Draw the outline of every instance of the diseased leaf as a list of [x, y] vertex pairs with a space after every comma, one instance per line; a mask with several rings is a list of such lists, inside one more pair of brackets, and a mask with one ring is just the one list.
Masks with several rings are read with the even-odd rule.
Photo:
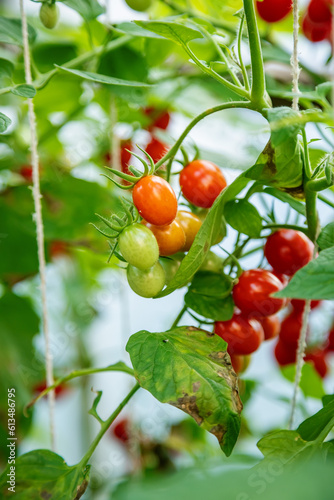
[[227, 456], [231, 454], [239, 433], [240, 425], [240, 414], [242, 407], [238, 392], [237, 378], [232, 368], [229, 356], [226, 351], [226, 344], [218, 335], [190, 327], [180, 327], [163, 333], [153, 333], [146, 331], [140, 331], [130, 337], [126, 349], [129, 353], [136, 377], [140, 385], [147, 390], [162, 403], [168, 403], [178, 408], [192, 416], [198, 424], [216, 436], [222, 449]]
[[295, 211], [304, 216], [306, 215], [305, 207], [305, 203], [302, 202], [297, 200], [292, 196], [287, 193], [284, 192], [272, 187], [268, 187], [263, 190], [263, 193], [269, 194], [270, 195], [284, 202], [284, 203], [288, 203]]
[[[23, 455], [16, 459], [16, 471], [15, 499], [20, 500], [39, 500], [43, 499], [54, 500], [78, 500], [83, 494], [87, 488], [89, 476], [89, 466], [82, 468], [78, 465], [72, 466], [68, 466], [62, 457], [48, 450], [41, 449], [32, 451]], [[0, 491], [2, 498], [7, 498], [8, 494], [8, 481], [9, 464], [0, 477]]]
[[298, 271], [292, 278], [287, 286], [282, 290], [276, 293], [274, 297], [281, 297], [305, 299], [326, 300], [334, 300], [334, 247], [331, 247], [320, 252], [319, 256]]
[[98, 83], [109, 85], [128, 87], [151, 87], [151, 85], [143, 82], [138, 82], [129, 80], [125, 80], [108, 76], [101, 74], [93, 73], [79, 70], [71, 69], [67, 68], [63, 66], [59, 66], [55, 65], [60, 69], [75, 75], [86, 80], [89, 80]]
[[1, 133], [5, 132], [12, 122], [10, 118], [4, 114], [0, 112], [0, 133]]
[[228, 224], [240, 233], [245, 234], [253, 238], [259, 237], [262, 227], [262, 218], [257, 210], [249, 201], [245, 200], [232, 200], [226, 204], [224, 214], [226, 220]]
[[182, 46], [186, 45], [192, 40], [200, 38], [203, 38], [203, 35], [198, 31], [183, 25], [176, 22], [167, 21], [163, 22], [153, 21], [135, 21], [137, 25], [145, 29], [153, 32], [178, 44]]
[[216, 239], [221, 230], [221, 224], [225, 206], [227, 202], [234, 198], [249, 182], [243, 173], [239, 177], [218, 196], [208, 213], [187, 255], [182, 261], [180, 266], [177, 272], [167, 287], [155, 297], [157, 298], [165, 296], [171, 293], [178, 288], [183, 286], [188, 283], [201, 266], [212, 245]]
[[33, 98], [36, 94], [36, 90], [32, 85], [22, 84], [23, 85], [18, 85], [14, 87], [11, 89], [11, 93], [13, 93], [15, 95], [22, 96], [20, 97]]
[[[0, 43], [4, 43], [16, 45], [23, 46], [22, 33], [22, 27], [20, 19], [12, 19], [0, 16]], [[28, 24], [28, 35], [29, 43], [33, 43], [36, 37], [36, 31]]]
[[[291, 124], [284, 126], [284, 120], [289, 120], [289, 118], [294, 118], [298, 116], [298, 112], [289, 107], [280, 107], [276, 108], [271, 108], [266, 111], [267, 118], [271, 126], [272, 133], [271, 134], [271, 142], [274, 149], [289, 139], [293, 137], [296, 139], [297, 135], [301, 129], [301, 126], [298, 124]], [[276, 124], [283, 123], [283, 125], [278, 128]]]
[[317, 240], [320, 249], [323, 250], [334, 246], [334, 222], [331, 222], [323, 228]]

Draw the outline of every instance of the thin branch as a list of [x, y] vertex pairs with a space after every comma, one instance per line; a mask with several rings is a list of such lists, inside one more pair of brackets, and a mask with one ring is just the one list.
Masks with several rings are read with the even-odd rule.
[[[44, 248], [44, 233], [41, 202], [39, 171], [38, 143], [37, 134], [36, 119], [33, 100], [28, 98], [28, 107], [31, 141], [31, 149], [33, 173], [33, 185], [32, 189], [35, 213], [34, 218], [36, 223], [39, 271], [41, 283], [42, 321], [45, 344], [45, 361], [47, 386], [52, 386], [54, 382], [53, 371], [53, 363], [50, 340], [47, 305], [46, 266]], [[22, 24], [22, 31], [24, 54], [25, 80], [28, 85], [32, 84], [31, 68], [29, 48], [27, 21], [24, 9], [23, 0], [20, 0], [20, 8]], [[51, 449], [55, 450], [54, 416], [55, 396], [54, 391], [50, 391], [48, 395], [50, 422]]]

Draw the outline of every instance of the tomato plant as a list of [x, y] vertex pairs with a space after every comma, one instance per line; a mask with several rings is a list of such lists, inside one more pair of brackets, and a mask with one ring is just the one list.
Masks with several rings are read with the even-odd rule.
[[0, 263], [0, 498], [121, 499], [217, 498], [217, 492], [230, 499], [325, 498], [332, 492], [334, 407], [333, 388], [334, 334], [334, 162], [333, 81], [333, 0], [235, 0], [199, 2], [194, 0], [65, 0], [4, 0], [0, 7]]

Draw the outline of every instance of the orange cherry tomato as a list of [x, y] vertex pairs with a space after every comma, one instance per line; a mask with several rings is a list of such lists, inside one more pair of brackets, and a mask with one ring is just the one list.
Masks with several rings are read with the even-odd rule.
[[133, 189], [133, 201], [141, 216], [148, 222], [154, 225], [161, 226], [171, 224], [175, 218], [177, 213], [177, 201], [175, 193], [169, 183], [160, 177], [153, 175], [144, 176], [144, 177], [136, 183]]
[[148, 227], [153, 233], [158, 243], [160, 256], [167, 256], [172, 255], [180, 251], [184, 246], [186, 242], [186, 237], [181, 225], [176, 219], [171, 224], [164, 226], [156, 226], [151, 224], [146, 221], [141, 222]]
[[183, 252], [189, 251], [198, 232], [202, 224], [202, 222], [197, 216], [190, 212], [184, 211], [178, 211], [176, 219], [181, 225], [185, 234], [186, 240], [184, 247], [182, 249]]

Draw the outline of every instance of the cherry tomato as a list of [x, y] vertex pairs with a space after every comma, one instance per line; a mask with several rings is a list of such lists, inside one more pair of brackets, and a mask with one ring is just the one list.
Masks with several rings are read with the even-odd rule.
[[[69, 390], [68, 386], [64, 384], [60, 384], [54, 389], [55, 395], [57, 399], [63, 395]], [[34, 392], [39, 394], [43, 392], [47, 387], [47, 385], [46, 381], [42, 381], [34, 386], [33, 391], [34, 389]], [[47, 398], [47, 395], [43, 396]]]
[[49, 244], [49, 248], [50, 258], [52, 259], [69, 255], [69, 249], [68, 244], [64, 241], [58, 240], [54, 240]]
[[[291, 304], [294, 310], [297, 311], [303, 311], [305, 306], [305, 300], [296, 299], [292, 299], [291, 302]], [[312, 300], [311, 303], [311, 309], [315, 309], [316, 308], [320, 305], [322, 301], [320, 300]]]
[[124, 443], [124, 444], [128, 442], [130, 438], [130, 434], [129, 429], [130, 427], [129, 422], [127, 418], [123, 418], [125, 419], [118, 420], [112, 428], [113, 435], [120, 441]]
[[329, 333], [327, 342], [326, 349], [328, 351], [334, 351], [334, 327]]
[[146, 227], [139, 223], [135, 223], [126, 227], [121, 233], [118, 240], [119, 250], [126, 261], [130, 264], [140, 269], [149, 269], [158, 261], [159, 255], [159, 249], [157, 241], [155, 238], [153, 233]]
[[307, 12], [302, 21], [302, 30], [306, 38], [312, 42], [319, 42], [330, 38], [331, 34], [331, 20], [325, 21], [327, 22], [322, 22], [316, 23], [312, 21]]
[[245, 314], [251, 314], [263, 316], [270, 316], [276, 313], [287, 304], [286, 303], [285, 299], [271, 297], [271, 294], [280, 291], [283, 287], [282, 283], [278, 279], [278, 278], [268, 271], [261, 269], [253, 269], [255, 270], [244, 271], [239, 278], [238, 282], [233, 289], [233, 298], [236, 306]]
[[287, 286], [288, 282], [288, 278], [283, 274], [277, 272], [273, 269], [271, 269], [270, 272], [276, 276], [281, 282], [284, 286], [284, 287]]
[[182, 227], [180, 223], [175, 219], [171, 224], [164, 226], [156, 226], [148, 223], [145, 221], [141, 221], [145, 226], [151, 230], [155, 237], [158, 244], [160, 256], [167, 256], [172, 255], [182, 250], [184, 246], [186, 241], [186, 237]]
[[257, 1], [256, 4], [257, 10], [261, 18], [268, 23], [272, 23], [277, 22], [281, 20], [289, 14], [292, 9], [292, 0], [265, 0], [261, 1]]
[[280, 366], [285, 366], [296, 362], [296, 349], [295, 349], [290, 346], [286, 344], [280, 339], [279, 339], [275, 347], [274, 354], [277, 361]]
[[255, 318], [261, 323], [262, 327], [263, 327], [265, 340], [270, 340], [278, 336], [280, 331], [280, 321], [277, 315], [271, 315], [273, 316], [259, 317]]
[[125, 0], [126, 4], [132, 9], [136, 11], [142, 12], [145, 11], [151, 6], [152, 0]]
[[226, 180], [220, 169], [214, 164], [208, 161], [202, 160], [195, 160], [187, 165], [181, 172], [179, 181], [182, 193], [189, 202], [196, 206], [204, 208], [210, 208], [213, 204], [215, 200], [221, 192], [227, 186]]
[[308, 6], [307, 13], [310, 20], [315, 23], [320, 23], [327, 22], [331, 19], [333, 6], [333, 0], [311, 0]]
[[320, 349], [314, 349], [305, 354], [305, 362], [309, 362], [313, 364], [314, 368], [317, 372], [321, 378], [325, 378], [328, 372], [328, 366], [325, 357], [326, 353], [324, 350]]
[[267, 239], [264, 250], [265, 257], [276, 272], [290, 276], [308, 263], [312, 258], [314, 246], [312, 242], [301, 232], [290, 229], [280, 229], [270, 235]]
[[228, 321], [219, 321], [215, 323], [214, 332], [229, 344], [227, 350], [229, 354], [246, 355], [250, 354], [257, 350], [264, 339], [264, 333], [261, 324], [256, 320], [247, 318], [238, 313], [234, 313], [233, 317]]
[[147, 298], [151, 298], [157, 295], [163, 288], [165, 284], [165, 273], [163, 268], [158, 261], [154, 266], [149, 269], [145, 270], [141, 270], [136, 267], [129, 265], [127, 269], [127, 276], [128, 282], [132, 290], [137, 294], [143, 297]]
[[221, 273], [223, 271], [224, 265], [224, 260], [213, 252], [209, 251], [204, 261], [199, 270], [202, 271], [209, 271], [217, 273]]
[[184, 231], [186, 240], [185, 244], [181, 250], [185, 252], [189, 251], [198, 232], [202, 224], [202, 222], [197, 216], [190, 212], [184, 211], [178, 211], [176, 219], [180, 224]]
[[168, 146], [156, 138], [152, 137], [150, 142], [149, 143], [146, 147], [145, 151], [151, 156], [154, 164], [155, 164], [160, 160], [167, 154], [168, 150]]
[[281, 323], [280, 338], [286, 345], [297, 346], [300, 333], [302, 327], [302, 323], [303, 315], [302, 311], [294, 311], [288, 315]]
[[182, 259], [178, 258], [176, 258], [177, 256], [174, 258], [161, 259], [160, 263], [164, 269], [166, 277], [166, 285], [167, 285], [171, 282], [174, 277], [180, 266], [181, 262]]
[[20, 168], [19, 173], [28, 183], [32, 183], [33, 179], [33, 169], [31, 165], [24, 165]]
[[152, 121], [151, 125], [148, 128], [148, 130], [151, 130], [155, 128], [159, 128], [163, 130], [167, 130], [170, 120], [170, 115], [168, 111], [166, 110], [159, 110], [152, 106], [151, 106], [144, 109], [144, 112]]
[[145, 176], [139, 181], [135, 185], [133, 189], [133, 201], [141, 216], [148, 222], [154, 225], [160, 226], [170, 224], [175, 219], [177, 212], [177, 200], [174, 192], [171, 186], [163, 179], [157, 176], [154, 175], [150, 176]]
[[230, 354], [231, 363], [233, 368], [236, 373], [237, 374], [242, 373], [246, 370], [249, 365], [250, 361], [250, 356], [243, 356], [234, 354]]
[[58, 7], [55, 2], [54, 4], [43, 3], [41, 6], [39, 14], [40, 18], [41, 21], [44, 26], [49, 29], [53, 29], [56, 25], [58, 21], [59, 13]]

